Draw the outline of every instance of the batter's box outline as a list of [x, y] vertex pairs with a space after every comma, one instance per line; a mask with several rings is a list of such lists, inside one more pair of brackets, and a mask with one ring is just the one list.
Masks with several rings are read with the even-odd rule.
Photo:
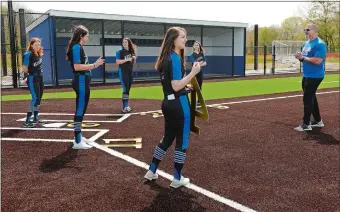
[[[101, 117], [105, 116], [106, 117], [120, 117], [116, 120], [109, 120], [111, 121], [105, 120], [100, 121], [92, 120], [83, 120], [83, 122], [94, 123], [120, 123], [127, 119], [127, 118], [131, 116], [131, 114], [85, 114], [85, 117], [90, 117], [92, 116], [99, 117], [97, 116]], [[74, 116], [74, 114], [54, 113], [41, 113], [38, 115], [43, 116]], [[74, 122], [74, 120], [59, 120], [43, 119], [39, 119], [43, 122]], [[17, 121], [22, 122], [26, 120], [26, 117], [16, 120]]]
[[[34, 141], [53, 142], [72, 142], [75, 140], [73, 139], [50, 139], [30, 138], [6, 138], [2, 137], [0, 140], [3, 141]], [[5, 130], [18, 130], [37, 131], [74, 131], [74, 129], [66, 128], [30, 128], [10, 127], [3, 127], [0, 129]], [[110, 131], [107, 129], [82, 129], [83, 132], [97, 132], [96, 134], [89, 138], [88, 139], [93, 142], [94, 142], [104, 135]], [[74, 133], [70, 133], [70, 135], [72, 134]]]

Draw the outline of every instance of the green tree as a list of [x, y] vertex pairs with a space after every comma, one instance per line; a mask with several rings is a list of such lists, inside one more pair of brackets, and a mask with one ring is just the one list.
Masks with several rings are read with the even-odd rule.
[[294, 16], [295, 17], [290, 17], [285, 19], [281, 24], [280, 36], [280, 40], [304, 40], [304, 31], [303, 31], [305, 23], [304, 19], [302, 17], [298, 17]]
[[338, 47], [339, 41], [339, 24], [340, 26], [339, 13], [340, 11], [338, 2], [328, 0], [326, 1], [312, 1], [309, 6], [306, 17], [309, 21], [318, 25], [318, 32], [320, 37], [324, 40], [328, 47], [333, 48]]
[[280, 26], [272, 25], [272, 26], [260, 28], [259, 31], [259, 45], [261, 46], [268, 45], [266, 46], [271, 46], [273, 40], [278, 40], [280, 37]]

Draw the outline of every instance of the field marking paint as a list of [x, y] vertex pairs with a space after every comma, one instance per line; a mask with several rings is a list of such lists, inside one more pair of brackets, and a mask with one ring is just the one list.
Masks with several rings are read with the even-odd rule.
[[[256, 102], [265, 101], [281, 99], [294, 98], [298, 97], [302, 97], [304, 95], [301, 94], [297, 95], [282, 96], [276, 97], [264, 98], [248, 100], [238, 101], [223, 103], [219, 103], [207, 105], [207, 106], [212, 107], [210, 106], [225, 105], [238, 104], [245, 103]], [[328, 94], [335, 93], [339, 93], [339, 91], [326, 91], [328, 92], [323, 92], [315, 93], [318, 95]]]
[[[241, 204], [234, 201], [221, 196], [191, 183], [190, 184], [186, 186], [186, 187], [190, 189], [206, 196], [214, 200], [234, 208], [240, 211], [245, 212], [255, 212], [255, 210], [249, 208]], [[147, 170], [149, 169], [149, 165], [145, 163], [127, 155], [121, 153], [117, 151], [101, 145], [95, 142], [92, 142], [91, 145], [113, 156], [117, 157], [130, 163], [136, 166], [144, 169]], [[173, 177], [173, 176], [161, 170], [156, 170], [160, 177], [161, 176], [171, 181], [172, 181]]]
[[71, 139], [46, 139], [30, 138], [1, 138], [0, 140], [3, 141], [20, 141], [29, 142], [27, 141], [36, 142], [72, 142], [75, 140]]
[[[73, 139], [50, 139], [30, 138], [3, 138], [3, 136], [0, 140], [7, 141], [36, 141], [55, 142], [72, 142], [75, 140]], [[20, 130], [47, 131], [72, 131], [75, 129], [65, 128], [30, 128], [10, 127], [3, 127], [0, 129], [5, 130]], [[87, 132], [85, 131], [92, 132], [97, 132], [95, 135], [88, 139], [94, 142], [95, 141], [101, 137], [109, 131], [108, 129], [82, 129], [82, 131]]]
[[[339, 80], [337, 81], [324, 81], [320, 83], [322, 84], [326, 84], [335, 83], [339, 83], [340, 81]], [[294, 81], [300, 83], [303, 81]]]
[[[274, 97], [264, 98], [248, 100], [230, 102], [222, 103], [208, 104], [205, 106], [210, 107], [215, 107], [221, 105], [226, 105], [235, 104], [246, 103], [264, 101], [275, 100], [280, 99], [293, 98], [300, 97], [304, 96], [301, 93], [297, 95], [282, 96]], [[126, 114], [85, 114], [85, 116], [124, 116], [120, 118], [120, 119], [124, 120], [130, 116], [131, 115], [144, 115], [152, 113], [161, 112], [161, 110], [155, 110], [153, 111], [138, 112]], [[67, 115], [71, 115], [73, 116], [75, 114], [57, 113], [40, 113], [40, 115], [62, 115], [66, 116]], [[318, 92], [315, 94], [319, 95], [337, 93], [339, 93], [339, 89], [334, 91]], [[5, 113], [0, 113], [3, 115], [25, 115], [28, 113], [12, 113], [9, 112]], [[85, 120], [82, 122], [99, 122], [97, 121], [89, 121]], [[24, 118], [18, 120], [24, 121]], [[200, 106], [196, 107], [200, 109]], [[101, 121], [104, 122], [108, 122], [106, 121]]]
[[[116, 116], [120, 118], [116, 120], [109, 120], [111, 121], [105, 120], [100, 121], [88, 120], [83, 120], [83, 122], [94, 123], [120, 123], [127, 119], [132, 114], [104, 114], [105, 115], [113, 117]], [[42, 122], [74, 122], [74, 120], [59, 120], [45, 119], [41, 119]], [[57, 113], [45, 113], [47, 114], [41, 113], [40, 116], [44, 115], [49, 116], [58, 116], [61, 114]], [[10, 115], [20, 115], [17, 113], [3, 113], [1, 114]], [[26, 117], [22, 118], [15, 121], [22, 122], [26, 120]], [[103, 114], [99, 114], [102, 115], [104, 115]]]
[[[126, 119], [125, 117], [124, 119], [120, 119], [113, 121], [99, 121], [87, 120], [83, 120], [83, 123], [121, 123], [121, 121]], [[72, 122], [73, 124], [74, 120], [58, 120], [46, 119], [42, 119], [39, 121], [46, 122]], [[16, 121], [22, 122], [26, 120], [26, 118], [22, 118], [17, 120]]]
[[[39, 115], [46, 115], [63, 116], [74, 116], [74, 113], [70, 114], [72, 113], [39, 113]], [[131, 114], [85, 114], [85, 116], [120, 116], [118, 117], [129, 115]], [[6, 112], [8, 113], [4, 112], [6, 113], [2, 113], [0, 114], [7, 115], [25, 115], [28, 113], [16, 113]]]

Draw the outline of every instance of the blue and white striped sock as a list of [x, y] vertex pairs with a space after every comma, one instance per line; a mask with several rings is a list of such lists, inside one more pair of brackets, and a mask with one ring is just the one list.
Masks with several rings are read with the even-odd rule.
[[76, 143], [80, 143], [81, 141], [82, 136], [81, 129], [82, 122], [74, 122], [74, 129], [75, 141]]
[[151, 163], [150, 166], [149, 170], [153, 172], [154, 173], [156, 173], [156, 171], [161, 160], [162, 160], [166, 153], [166, 150], [163, 150], [160, 146], [159, 144], [155, 149], [154, 155]]
[[185, 150], [175, 150], [174, 157], [174, 178], [178, 180], [180, 180], [184, 163], [186, 158], [186, 154]]

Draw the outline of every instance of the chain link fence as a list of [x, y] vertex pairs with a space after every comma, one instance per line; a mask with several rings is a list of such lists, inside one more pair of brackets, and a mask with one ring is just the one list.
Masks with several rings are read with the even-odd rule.
[[[13, 20], [14, 26], [11, 26], [10, 19], [8, 14], [1, 14], [1, 88], [10, 88], [15, 86], [20, 87], [27, 87], [27, 83], [23, 81], [24, 74], [22, 70], [24, 53], [26, 53], [29, 42], [32, 37], [40, 37], [44, 36], [49, 37], [50, 35], [49, 26], [43, 32], [35, 29], [33, 25], [42, 24], [49, 25], [49, 15], [38, 13], [26, 13], [22, 10], [18, 10], [20, 11], [11, 13]], [[47, 84], [53, 84], [52, 76], [53, 77], [51, 54], [51, 45], [49, 40], [42, 40], [42, 46], [44, 49], [44, 53], [42, 67], [44, 74], [44, 82]], [[14, 42], [12, 45], [10, 41], [11, 40], [10, 27], [14, 28]], [[12, 63], [13, 57], [16, 64], [14, 67]], [[45, 23], [41, 22], [45, 21]]]
[[11, 58], [11, 52], [10, 47], [11, 49], [10, 41], [10, 37], [9, 28], [5, 26], [9, 26], [9, 20], [8, 15], [4, 14], [1, 14], [1, 86], [4, 87], [11, 87], [13, 84], [13, 76]]
[[[258, 53], [257, 62], [256, 62], [254, 53], [256, 52], [256, 47], [246, 47], [246, 75], [259, 75], [278, 74], [301, 73], [303, 72], [303, 68], [301, 63], [295, 58], [295, 52], [301, 51], [301, 47], [290, 48], [288, 55], [286, 47], [266, 46], [261, 46], [257, 48]], [[340, 71], [340, 57], [339, 48], [329, 48], [327, 51], [325, 63], [325, 71], [328, 72], [336, 71]]]
[[[128, 21], [91, 19], [81, 18], [57, 17], [39, 13], [29, 13], [19, 9], [19, 12], [13, 12], [13, 28], [14, 44], [11, 46], [10, 27], [10, 19], [7, 13], [1, 14], [1, 88], [14, 87], [17, 82], [18, 87], [28, 86], [22, 80], [24, 76], [22, 70], [23, 58], [32, 37], [42, 38], [42, 46], [44, 50], [42, 67], [45, 85], [70, 85], [73, 75], [71, 65], [66, 59], [66, 50], [73, 33], [74, 26], [83, 25], [89, 29], [89, 41], [83, 46], [88, 57], [89, 63], [93, 63], [101, 56], [105, 57], [106, 63], [92, 72], [92, 83], [112, 83], [119, 82], [118, 69], [116, 62], [116, 53], [122, 46], [122, 38], [129, 37], [137, 47], [137, 62], [134, 66], [133, 74], [136, 81], [159, 79], [159, 73], [154, 68], [166, 30], [173, 26], [181, 26], [187, 30], [187, 40], [185, 54], [187, 58], [192, 54], [194, 42], [198, 41], [203, 45], [207, 66], [203, 67], [204, 78], [237, 76], [277, 74], [288, 73], [298, 73], [303, 72], [301, 66], [292, 53], [299, 50], [298, 44], [286, 54], [287, 50], [286, 46], [275, 46], [245, 47], [245, 32], [244, 28], [198, 26], [157, 23], [136, 22]], [[326, 71], [339, 71], [339, 48], [328, 49], [326, 64]], [[191, 67], [191, 62], [187, 61], [186, 68], [189, 73]], [[255, 52], [259, 52], [256, 60]]]

